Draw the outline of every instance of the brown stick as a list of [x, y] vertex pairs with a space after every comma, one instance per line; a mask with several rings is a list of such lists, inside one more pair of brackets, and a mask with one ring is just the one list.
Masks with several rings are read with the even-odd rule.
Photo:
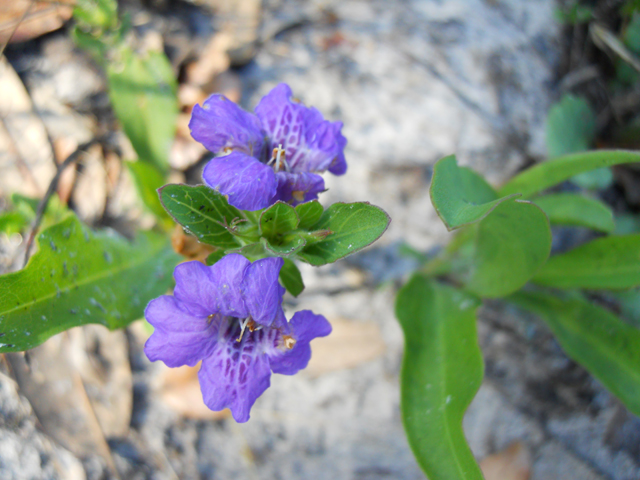
[[49, 185], [47, 190], [38, 205], [36, 212], [36, 217], [27, 241], [23, 265], [23, 269], [29, 260], [30, 252], [35, 236], [36, 235], [51, 197], [56, 190], [58, 185], [59, 179], [62, 173], [68, 166], [77, 161], [81, 154], [86, 150], [95, 144], [100, 142], [103, 138], [95, 138], [83, 144], [82, 144], [59, 165], [56, 172]]

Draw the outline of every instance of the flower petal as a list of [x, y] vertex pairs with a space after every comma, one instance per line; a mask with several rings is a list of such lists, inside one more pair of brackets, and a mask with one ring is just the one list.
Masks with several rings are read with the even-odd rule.
[[203, 171], [203, 178], [206, 184], [227, 196], [230, 204], [242, 210], [257, 210], [270, 206], [276, 193], [277, 181], [272, 168], [243, 153], [234, 151], [228, 155], [215, 158], [206, 165]]
[[295, 205], [317, 199], [319, 193], [325, 191], [324, 180], [317, 174], [303, 172], [299, 173], [277, 172], [276, 177], [278, 181], [277, 193], [275, 199]]
[[250, 410], [256, 400], [270, 385], [270, 371], [268, 357], [259, 351], [256, 344], [247, 336], [247, 341], [237, 342], [233, 338], [223, 339], [217, 342], [210, 356], [203, 360], [201, 368], [198, 375], [205, 404], [212, 410], [216, 411], [229, 407], [236, 422], [246, 422], [250, 416]]
[[161, 296], [151, 301], [146, 308], [145, 317], [150, 324], [154, 326], [155, 330], [146, 343], [144, 349], [146, 355], [152, 361], [162, 360], [168, 367], [175, 367], [185, 365], [194, 366], [197, 362], [210, 355], [216, 342], [217, 323], [209, 321], [207, 317], [194, 316], [186, 312], [181, 302], [172, 296]]
[[214, 265], [209, 267], [197, 261], [186, 262], [177, 266], [174, 271], [176, 286], [174, 290], [174, 296], [182, 302], [183, 307], [191, 314], [198, 316], [206, 316], [218, 313], [226, 316], [247, 317], [247, 310], [240, 291], [245, 270], [251, 264], [246, 258], [238, 254], [232, 254], [224, 257]]
[[286, 152], [285, 157], [290, 167], [293, 172], [322, 172], [333, 167], [332, 173], [341, 174], [346, 171], [343, 152], [346, 145], [346, 139], [341, 133], [342, 123], [326, 121], [318, 110], [293, 101], [290, 87], [285, 84], [279, 84], [266, 95], [262, 99], [256, 107], [255, 111], [271, 141], [268, 151], [282, 144]]
[[285, 290], [278, 282], [279, 274], [284, 262], [282, 258], [265, 258], [251, 264], [246, 271], [242, 287], [242, 294], [249, 313], [255, 322], [266, 327], [277, 326], [283, 326], [287, 323], [282, 310], [282, 301]]
[[204, 145], [207, 149], [215, 153], [221, 153], [225, 147], [240, 151], [248, 155], [258, 157], [263, 147], [264, 134], [261, 130], [260, 120], [254, 115], [244, 110], [222, 95], [214, 93], [204, 102], [202, 107], [195, 104], [189, 126], [193, 138]]
[[288, 375], [292, 375], [305, 368], [307, 365], [311, 356], [311, 350], [309, 342], [315, 338], [329, 335], [332, 329], [330, 324], [324, 316], [315, 314], [307, 309], [296, 313], [290, 322], [290, 334], [296, 342], [293, 348], [284, 352], [280, 349], [272, 349], [268, 351], [270, 366], [273, 372]]

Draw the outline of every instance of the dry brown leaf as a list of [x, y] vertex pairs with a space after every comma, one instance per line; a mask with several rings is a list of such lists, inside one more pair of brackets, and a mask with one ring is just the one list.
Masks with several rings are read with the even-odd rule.
[[372, 322], [358, 322], [337, 318], [330, 319], [333, 330], [329, 336], [316, 339], [311, 343], [312, 351], [312, 356], [309, 364], [305, 371], [307, 375], [318, 376], [333, 371], [355, 367], [378, 357], [385, 352], [386, 348], [379, 326]]
[[485, 458], [479, 463], [486, 480], [528, 480], [530, 477], [530, 473], [532, 462], [531, 454], [527, 446], [521, 442], [514, 442], [506, 449]]
[[29, 351], [29, 363], [23, 355], [18, 353], [6, 355], [21, 392], [29, 401], [45, 433], [75, 455], [85, 457], [97, 454], [103, 458], [113, 475], [117, 478], [117, 471], [109, 448], [87, 395], [80, 375], [74, 366], [70, 356], [70, 336], [65, 332], [51, 338], [43, 344]]
[[0, 46], [11, 39], [11, 43], [25, 41], [58, 29], [72, 16], [73, 8], [69, 2], [59, 0], [55, 2], [47, 1], [40, 2], [29, 0], [6, 0], [0, 3]]
[[0, 190], [13, 191], [32, 196], [38, 196], [43, 194], [55, 172], [52, 149], [49, 143], [45, 127], [38, 115], [34, 112], [32, 100], [18, 75], [8, 62], [4, 56], [0, 60], [0, 123], [5, 131], [0, 133]]
[[84, 327], [70, 330], [71, 342], [71, 354], [74, 365], [77, 369], [84, 383], [85, 389], [90, 400], [104, 435], [108, 438], [126, 436], [128, 432], [131, 418], [133, 401], [133, 384], [128, 355], [128, 342], [125, 332], [121, 330], [111, 332], [103, 327], [96, 325], [89, 325]]
[[183, 366], [185, 367], [172, 368], [164, 367], [164, 369], [158, 378], [156, 386], [159, 397], [164, 403], [176, 412], [184, 417], [197, 419], [216, 420], [226, 418], [230, 416], [230, 411], [227, 409], [220, 411], [212, 411], [204, 404], [197, 375], [199, 369], [199, 365], [193, 367]]
[[179, 254], [192, 260], [197, 260], [204, 261], [208, 255], [214, 251], [214, 248], [208, 245], [198, 242], [194, 236], [185, 233], [180, 225], [176, 225], [172, 234], [171, 239], [173, 249]]

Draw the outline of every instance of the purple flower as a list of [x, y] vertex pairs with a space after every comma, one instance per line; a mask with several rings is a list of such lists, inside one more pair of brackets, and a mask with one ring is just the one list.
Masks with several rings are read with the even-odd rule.
[[161, 360], [170, 367], [186, 365], [193, 366], [202, 360], [202, 365], [198, 375], [205, 404], [212, 410], [230, 409], [236, 422], [245, 422], [249, 419], [250, 409], [258, 397], [269, 387], [271, 372], [292, 375], [306, 367], [311, 355], [309, 342], [314, 338], [328, 335], [332, 328], [326, 319], [309, 311], [299, 311], [287, 322], [282, 307], [284, 289], [278, 282], [279, 272], [283, 264], [282, 258], [267, 258], [251, 263], [239, 254], [229, 254], [210, 267], [196, 261], [181, 263], [174, 271], [176, 285], [173, 296], [165, 295], [151, 301], [145, 311], [145, 317], [156, 329], [143, 347], [147, 356], [151, 361]]
[[255, 210], [267, 207], [279, 200], [293, 204], [314, 200], [324, 189], [324, 180], [318, 175], [327, 170], [339, 176], [347, 171], [344, 151], [347, 141], [341, 133], [342, 123], [326, 121], [317, 109], [305, 106], [293, 99], [290, 87], [285, 84], [279, 84], [260, 101], [255, 110], [255, 115], [245, 111], [222, 95], [214, 94], [205, 101], [202, 107], [195, 105], [189, 125], [192, 137], [216, 154], [225, 153], [229, 155], [216, 157], [205, 166], [203, 176], [205, 183], [229, 197], [229, 203], [243, 210]]

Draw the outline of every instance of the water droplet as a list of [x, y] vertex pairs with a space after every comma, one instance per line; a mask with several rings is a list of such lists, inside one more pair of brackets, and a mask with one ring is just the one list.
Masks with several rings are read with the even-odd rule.
[[45, 315], [42, 315], [41, 317], [42, 321], [47, 321], [47, 319]]
[[103, 253], [105, 260], [107, 263], [111, 263], [113, 260], [112, 256], [109, 251], [104, 251]]
[[30, 336], [31, 334], [31, 332], [27, 332], [29, 331], [25, 332], [26, 337], [27, 336]]
[[446, 398], [446, 404], [449, 404], [451, 402], [452, 398], [451, 394], [450, 396], [449, 394]]

